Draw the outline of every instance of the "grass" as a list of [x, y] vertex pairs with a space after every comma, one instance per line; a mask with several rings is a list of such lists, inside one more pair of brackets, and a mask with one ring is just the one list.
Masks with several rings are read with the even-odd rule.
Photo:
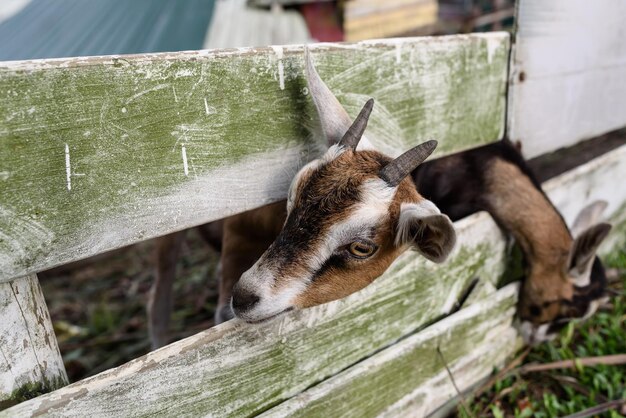
[[[501, 418], [508, 417], [523, 418], [528, 417], [547, 418], [568, 416], [610, 401], [626, 399], [626, 364], [612, 365], [582, 366], [578, 360], [574, 369], [555, 369], [547, 371], [524, 373], [517, 367], [497, 381], [490, 388], [466, 400], [467, 410], [462, 406], [458, 407], [456, 413], [457, 417], [488, 417]], [[527, 352], [522, 364], [541, 363], [549, 363], [562, 360], [573, 360], [587, 357], [602, 356], [626, 353], [626, 251], [621, 251], [606, 258], [606, 265], [618, 274], [610, 286], [613, 295], [608, 305], [582, 324], [571, 324], [562, 331], [556, 340], [533, 348]], [[622, 417], [626, 414], [626, 406], [619, 407], [599, 413], [592, 413], [588, 416], [609, 417], [613, 418]]]

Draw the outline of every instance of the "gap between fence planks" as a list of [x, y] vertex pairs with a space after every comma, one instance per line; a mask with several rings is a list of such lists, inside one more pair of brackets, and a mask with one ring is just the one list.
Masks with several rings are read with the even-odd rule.
[[[0, 209], [0, 282], [283, 199], [290, 180], [302, 163], [320, 154], [326, 145], [319, 136], [303, 73], [303, 50], [301, 45], [108, 57], [98, 57], [0, 63]], [[318, 44], [310, 46], [320, 74], [352, 116], [357, 114], [366, 99], [373, 96], [377, 102], [368, 128], [368, 136], [381, 151], [394, 156], [425, 139], [439, 140], [438, 156], [496, 140], [503, 135], [509, 37], [505, 32], [432, 38], [412, 38], [361, 42], [354, 44]]]

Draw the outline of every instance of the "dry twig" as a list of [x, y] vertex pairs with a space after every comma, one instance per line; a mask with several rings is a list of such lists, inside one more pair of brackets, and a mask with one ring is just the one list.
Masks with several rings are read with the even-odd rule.
[[569, 415], [563, 418], [584, 418], [594, 416], [601, 413], [621, 406], [626, 405], [626, 400], [613, 400], [615, 401], [610, 401], [584, 410], [574, 414]]
[[565, 368], [576, 368], [580, 366], [611, 365], [617, 365], [626, 364], [626, 354], [618, 354], [614, 355], [578, 358], [570, 360], [565, 360], [542, 364], [530, 364], [523, 366], [518, 369], [521, 374], [527, 373]]
[[531, 350], [531, 347], [527, 347], [522, 353], [508, 364], [494, 376], [481, 386], [478, 390], [474, 392], [474, 396], [478, 396], [491, 387], [498, 381], [504, 378], [511, 372], [524, 360]]
[[472, 418], [476, 418], [472, 413], [465, 401], [464, 397], [456, 383], [453, 375], [447, 364], [439, 346], [437, 346], [437, 352], [441, 360], [441, 361], [445, 368], [458, 395], [463, 408], [464, 408], [466, 414]]

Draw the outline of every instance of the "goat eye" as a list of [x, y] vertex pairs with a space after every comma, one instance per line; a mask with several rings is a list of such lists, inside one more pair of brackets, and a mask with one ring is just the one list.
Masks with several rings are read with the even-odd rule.
[[362, 259], [370, 257], [376, 250], [376, 246], [372, 244], [360, 241], [357, 241], [350, 244], [348, 249], [351, 255], [357, 258], [361, 258]]

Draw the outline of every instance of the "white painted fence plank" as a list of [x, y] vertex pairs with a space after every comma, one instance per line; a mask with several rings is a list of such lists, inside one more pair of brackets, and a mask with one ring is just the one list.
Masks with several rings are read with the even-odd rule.
[[511, 62], [508, 135], [511, 140], [522, 142], [524, 155], [529, 158], [626, 126], [626, 30], [624, 24], [626, 17], [626, 3], [622, 0], [595, 0], [592, 5], [588, 0], [520, 0], [518, 4], [516, 40]]
[[[605, 200], [608, 204], [604, 214], [607, 219], [620, 218], [626, 210], [626, 144], [587, 163], [546, 182], [543, 186], [546, 193], [562, 214], [568, 225], [571, 225], [578, 214], [587, 204], [597, 200]], [[618, 235], [617, 231], [614, 235]]]
[[54, 390], [67, 384], [68, 380], [46, 304], [36, 275], [31, 275], [5, 283], [0, 283], [0, 409], [22, 400], [26, 397]]

